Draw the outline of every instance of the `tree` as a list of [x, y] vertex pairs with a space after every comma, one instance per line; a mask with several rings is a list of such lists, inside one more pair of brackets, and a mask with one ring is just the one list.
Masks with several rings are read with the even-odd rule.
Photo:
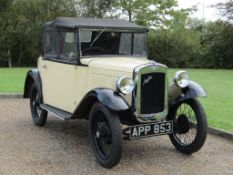
[[[44, 22], [49, 21], [59, 16], [76, 16], [75, 1], [73, 0], [27, 0], [13, 1], [14, 3], [9, 4], [7, 10], [5, 5], [4, 7], [5, 11], [0, 13], [0, 20], [1, 24], [0, 29], [1, 34], [0, 37], [0, 65], [6, 65], [6, 60], [8, 60], [8, 66], [16, 65], [20, 66], [22, 62], [25, 65], [31, 65], [36, 63], [37, 58], [40, 54], [41, 50], [42, 32], [42, 26]], [[0, 3], [4, 2], [1, 0]]]
[[102, 18], [107, 14], [105, 13], [110, 12], [111, 14], [111, 9], [114, 2], [114, 0], [80, 0], [75, 0], [76, 4], [79, 4], [76, 7], [79, 16], [81, 16], [93, 18]]
[[[205, 24], [205, 29], [202, 21], [195, 19], [191, 19], [189, 16], [194, 9], [188, 9], [176, 10], [177, 0], [121, 0], [117, 1], [111, 0], [23, 0], [0, 0], [0, 66], [30, 66], [35, 65], [38, 57], [41, 53], [42, 29], [44, 22], [52, 20], [59, 16], [82, 16], [94, 18], [111, 17], [123, 18], [127, 17], [129, 21], [139, 24], [147, 26], [151, 29], [148, 37], [149, 49], [149, 58], [166, 64], [172, 67], [195, 67], [218, 68], [233, 68], [233, 55], [231, 46], [233, 45], [233, 27], [231, 22], [213, 22]], [[218, 6], [232, 21], [232, 0]]]
[[229, 0], [228, 2], [223, 3], [219, 3], [215, 6], [222, 12], [223, 16], [225, 16], [229, 19], [228, 20], [232, 22], [233, 20], [233, 0]]
[[170, 67], [177, 67], [181, 68], [190, 67], [200, 67], [199, 61], [201, 56], [201, 48], [200, 39], [201, 33], [188, 29], [186, 29], [180, 26], [176, 26], [178, 27], [173, 27], [172, 31], [167, 29], [156, 30], [152, 30], [149, 34], [149, 39], [148, 43], [149, 51], [149, 57], [150, 59], [154, 59], [169, 66]]
[[12, 63], [11, 46], [12, 42], [14, 33], [14, 31], [11, 26], [10, 23], [13, 19], [9, 18], [9, 17], [11, 13], [11, 5], [13, 4], [13, 0], [0, 0], [0, 38], [0, 62], [3, 61], [3, 62], [7, 60], [8, 62], [8, 66], [11, 67], [12, 67]]
[[233, 28], [232, 24], [231, 24], [227, 22], [218, 21], [216, 22], [209, 22], [206, 27], [207, 32], [203, 34], [201, 44], [202, 42], [203, 52], [203, 62], [206, 67], [211, 68], [233, 68], [233, 53], [232, 49], [233, 41]]
[[164, 1], [158, 0], [147, 0], [149, 1], [141, 0], [119, 0], [114, 4], [120, 14], [119, 16], [123, 15], [127, 16], [129, 21], [135, 22], [139, 24], [149, 26], [154, 28], [158, 28], [163, 27], [165, 28], [170, 26], [172, 24], [172, 20], [175, 18], [177, 19], [178, 15], [182, 15], [186, 11], [182, 10], [177, 10], [174, 8], [178, 5], [176, 0], [162, 0]]

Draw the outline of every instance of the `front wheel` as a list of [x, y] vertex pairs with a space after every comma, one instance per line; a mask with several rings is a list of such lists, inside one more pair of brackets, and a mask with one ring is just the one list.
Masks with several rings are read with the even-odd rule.
[[199, 150], [204, 144], [206, 139], [207, 133], [207, 124], [206, 115], [204, 110], [202, 106], [197, 99], [189, 99], [188, 100], [181, 102], [170, 109], [168, 117], [168, 120], [173, 120], [174, 125], [174, 129], [173, 133], [169, 135], [171, 141], [176, 148], [181, 152], [187, 154], [191, 154]]
[[111, 168], [116, 165], [117, 165], [120, 160], [121, 156], [122, 148], [122, 133], [120, 121], [118, 116], [114, 113], [109, 110], [103, 105], [102, 104], [97, 102], [93, 106], [90, 113], [89, 120], [89, 130], [91, 141], [92, 147], [95, 155], [99, 163], [103, 166], [107, 168]]

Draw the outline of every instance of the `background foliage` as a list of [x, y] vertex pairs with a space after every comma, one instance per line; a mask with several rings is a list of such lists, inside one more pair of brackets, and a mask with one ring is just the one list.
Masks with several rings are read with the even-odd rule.
[[8, 67], [32, 66], [36, 66], [36, 61], [41, 52], [42, 30], [43, 23], [51, 20], [58, 16], [73, 16], [96, 17], [100, 18], [104, 17], [119, 18], [123, 18], [142, 25], [148, 26], [150, 29], [148, 41], [149, 54], [149, 58], [160, 62], [166, 64], [170, 67], [205, 68], [216, 68], [233, 69], [233, 27], [232, 23], [233, 15], [233, 1], [230, 0], [226, 3], [217, 4], [214, 8], [218, 8], [225, 18], [225, 21], [206, 22], [191, 18], [194, 9], [184, 9], [178, 10], [176, 0], [121, 0], [117, 1], [113, 0], [0, 0], [0, 66]]

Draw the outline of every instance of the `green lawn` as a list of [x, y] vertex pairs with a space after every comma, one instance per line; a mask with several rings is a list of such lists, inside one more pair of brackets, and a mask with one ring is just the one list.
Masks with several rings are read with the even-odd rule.
[[[219, 128], [233, 132], [233, 70], [216, 70], [194, 69], [188, 69], [189, 74], [191, 79], [197, 82], [202, 85], [208, 94], [208, 98], [200, 98], [201, 101], [206, 111], [208, 118], [209, 125], [214, 127]], [[25, 79], [26, 73], [29, 68], [12, 68], [14, 69], [0, 68], [0, 93], [22, 93]], [[177, 69], [169, 69], [169, 77], [171, 81], [174, 74]]]
[[6, 68], [0, 68], [0, 93], [22, 93], [24, 88], [24, 83], [27, 71], [31, 68], [10, 68], [12, 69]]

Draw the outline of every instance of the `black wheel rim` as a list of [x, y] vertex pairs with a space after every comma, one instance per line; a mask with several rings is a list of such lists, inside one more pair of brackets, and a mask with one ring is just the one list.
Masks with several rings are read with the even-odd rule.
[[35, 88], [32, 93], [31, 103], [31, 107], [33, 115], [33, 117], [38, 118], [40, 118], [42, 111], [41, 107], [40, 106], [40, 98], [39, 94]]
[[110, 126], [108, 121], [105, 115], [102, 111], [96, 111], [93, 117], [93, 119], [91, 128], [92, 134], [92, 138], [94, 143], [95, 149], [96, 149], [98, 154], [104, 159], [108, 159], [111, 154], [112, 148], [112, 134]]
[[198, 127], [197, 118], [195, 112], [192, 107], [188, 104], [187, 103], [183, 103], [177, 108], [176, 113], [174, 119], [174, 132], [173, 134], [176, 141], [183, 146], [187, 146], [193, 143], [196, 137], [197, 133], [197, 125]]

